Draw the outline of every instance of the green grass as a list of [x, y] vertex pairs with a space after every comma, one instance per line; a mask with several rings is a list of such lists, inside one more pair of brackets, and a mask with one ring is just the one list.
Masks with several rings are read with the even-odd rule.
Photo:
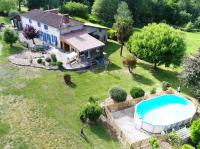
[[[115, 41], [109, 41], [105, 48], [105, 51], [112, 63], [108, 66], [108, 71], [99, 70], [95, 71], [79, 72], [67, 72], [71, 75], [74, 86], [68, 86], [64, 84], [63, 76], [65, 72], [55, 71], [49, 71], [40, 69], [24, 67], [19, 67], [8, 63], [7, 58], [8, 56], [21, 50], [20, 46], [16, 43], [14, 48], [10, 48], [7, 44], [3, 43], [4, 47], [3, 54], [0, 58], [0, 111], [1, 109], [0, 118], [4, 121], [0, 126], [0, 135], [4, 136], [0, 138], [0, 147], [4, 147], [6, 144], [11, 143], [22, 148], [28, 148], [32, 146], [38, 145], [45, 148], [59, 146], [64, 143], [66, 148], [107, 148], [111, 149], [124, 148], [117, 140], [112, 138], [101, 124], [96, 124], [89, 126], [82, 123], [79, 119], [79, 110], [87, 101], [90, 96], [98, 97], [102, 101], [107, 98], [109, 89], [114, 86], [120, 86], [124, 88], [128, 91], [133, 87], [142, 87], [145, 91], [149, 91], [154, 87], [160, 87], [163, 80], [164, 81], [168, 81], [176, 88], [179, 84], [177, 77], [181, 70], [180, 68], [167, 68], [161, 67], [157, 73], [151, 71], [151, 64], [140, 60], [137, 67], [135, 70], [135, 74], [131, 75], [126, 68], [123, 67], [122, 62], [123, 58], [119, 56], [120, 47]], [[198, 40], [192, 40], [199, 37], [199, 33], [185, 33], [187, 43], [188, 48], [186, 53], [194, 53], [198, 46]], [[79, 134], [82, 127], [85, 127], [85, 133], [90, 143], [81, 138]], [[2, 131], [5, 127], [9, 127], [8, 131]], [[183, 90], [188, 94], [190, 94], [190, 90]], [[124, 51], [124, 56], [128, 53], [125, 49]]]
[[195, 33], [185, 32], [184, 35], [187, 47], [187, 54], [191, 54], [196, 52], [200, 47], [200, 33]]
[[8, 17], [0, 16], [0, 23], [10, 24], [8, 23], [10, 23], [10, 19]]

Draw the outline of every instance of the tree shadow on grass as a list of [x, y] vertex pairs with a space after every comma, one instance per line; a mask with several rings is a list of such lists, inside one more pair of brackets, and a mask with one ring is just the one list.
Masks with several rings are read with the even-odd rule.
[[108, 41], [105, 47], [105, 52], [106, 52], [108, 57], [113, 53], [117, 51], [120, 47], [120, 45], [115, 41]]
[[11, 54], [16, 54], [22, 52], [24, 49], [22, 47], [18, 46], [15, 46], [15, 45], [11, 47], [9, 46], [4, 47], [4, 51], [6, 47], [7, 49], [8, 54], [13, 55]]
[[147, 78], [144, 76], [137, 74], [132, 74], [133, 80], [140, 83], [147, 85], [153, 85], [154, 83], [151, 79]]
[[108, 133], [105, 127], [102, 125], [98, 123], [94, 123], [96, 124], [90, 125], [89, 129], [100, 138], [107, 141], [113, 141], [113, 139]]
[[71, 82], [71, 83], [67, 85], [71, 88], [76, 88], [78, 86], [73, 82]]

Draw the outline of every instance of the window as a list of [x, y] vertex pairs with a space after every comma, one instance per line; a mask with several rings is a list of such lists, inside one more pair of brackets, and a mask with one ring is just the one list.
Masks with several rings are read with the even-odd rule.
[[46, 25], [44, 25], [44, 29], [48, 30], [48, 26]]
[[38, 27], [41, 27], [41, 23], [38, 21], [37, 23]]
[[30, 25], [32, 22], [32, 20], [30, 18], [29, 21]]

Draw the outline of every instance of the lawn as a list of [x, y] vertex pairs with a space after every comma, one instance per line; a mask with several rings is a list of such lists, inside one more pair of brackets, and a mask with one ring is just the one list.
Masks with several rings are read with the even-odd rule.
[[5, 23], [6, 24], [10, 23], [10, 19], [8, 17], [0, 16], [0, 23]]
[[[63, 79], [63, 75], [67, 72], [54, 71], [50, 71], [26, 67], [19, 67], [11, 64], [7, 61], [7, 57], [11, 54], [15, 53], [21, 49], [17, 43], [15, 48], [10, 48], [7, 44], [3, 43], [4, 47], [3, 53], [0, 57], [0, 119], [0, 149], [7, 145], [17, 148], [49, 148], [53, 147], [64, 148], [104, 148], [114, 149], [123, 147], [116, 139], [112, 138], [101, 124], [96, 124], [89, 126], [81, 123], [79, 119], [79, 110], [87, 101], [90, 96], [98, 97], [102, 101], [108, 97], [108, 91], [113, 86], [120, 86], [124, 88], [129, 92], [131, 87], [138, 86], [142, 87], [145, 91], [149, 91], [154, 87], [160, 87], [162, 81], [168, 81], [176, 88], [179, 84], [177, 76], [181, 70], [180, 68], [166, 68], [162, 67], [159, 71], [155, 73], [151, 71], [151, 66], [149, 63], [142, 61], [139, 62], [134, 75], [130, 74], [127, 69], [123, 67], [122, 62], [123, 57], [119, 57], [120, 47], [115, 41], [109, 41], [105, 49], [105, 51], [112, 63], [108, 66], [108, 71], [99, 70], [83, 72], [68, 72], [71, 75], [74, 86], [65, 86]], [[192, 40], [199, 37], [200, 34], [196, 33], [185, 33], [186, 40], [188, 46], [187, 53], [193, 53], [198, 47], [199, 40]], [[81, 127], [84, 127], [85, 133], [88, 138], [89, 142], [87, 142], [79, 136]], [[124, 51], [124, 56], [128, 53], [125, 49]], [[189, 94], [189, 90], [184, 90]]]

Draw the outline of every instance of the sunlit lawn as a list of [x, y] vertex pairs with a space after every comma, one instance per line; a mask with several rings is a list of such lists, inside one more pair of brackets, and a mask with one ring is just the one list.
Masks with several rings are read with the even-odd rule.
[[[123, 67], [122, 62], [123, 57], [119, 57], [119, 45], [113, 41], [109, 41], [105, 49], [105, 51], [112, 63], [108, 66], [108, 71], [101, 70], [82, 72], [67, 72], [71, 75], [74, 86], [68, 86], [64, 84], [63, 77], [64, 72], [56, 71], [50, 71], [39, 69], [24, 67], [19, 67], [11, 64], [7, 61], [7, 57], [11, 54], [15, 53], [21, 49], [21, 48], [17, 43], [13, 49], [4, 43], [4, 47], [3, 54], [0, 58], [0, 108], [3, 112], [0, 113], [0, 118], [4, 121], [0, 123], [0, 148], [13, 141], [14, 146], [19, 146], [22, 148], [28, 148], [33, 145], [37, 144], [47, 148], [43, 143], [47, 140], [46, 145], [59, 144], [66, 139], [65, 147], [70, 148], [110, 148], [123, 148], [120, 144], [108, 134], [105, 128], [100, 124], [92, 125], [90, 126], [82, 124], [79, 119], [79, 111], [81, 106], [85, 104], [90, 96], [98, 97], [102, 101], [108, 97], [108, 91], [113, 86], [120, 86], [124, 88], [129, 92], [131, 88], [136, 86], [141, 87], [146, 91], [150, 91], [154, 87], [160, 87], [163, 80], [164, 81], [168, 81], [176, 88], [179, 84], [177, 76], [181, 70], [180, 68], [166, 68], [162, 67], [156, 72], [151, 72], [151, 64], [140, 60], [137, 67], [135, 70], [135, 74], [131, 75], [126, 68]], [[196, 33], [186, 33], [185, 37], [188, 46], [187, 53], [194, 53], [200, 43], [200, 34]], [[79, 136], [81, 127], [85, 127], [85, 133], [90, 143], [88, 143]], [[124, 56], [129, 52], [124, 49]], [[59, 138], [56, 143], [55, 137]], [[189, 94], [189, 90], [184, 89]], [[8, 131], [3, 130], [8, 128]], [[38, 132], [40, 135], [36, 135]]]

